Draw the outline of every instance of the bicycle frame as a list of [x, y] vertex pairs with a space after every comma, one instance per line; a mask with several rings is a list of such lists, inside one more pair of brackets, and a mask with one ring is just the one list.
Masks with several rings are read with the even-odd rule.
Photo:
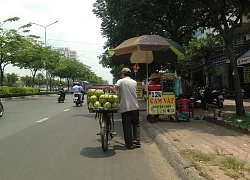
[[96, 134], [101, 136], [102, 148], [104, 152], [108, 149], [108, 141], [112, 139], [114, 134], [113, 132], [114, 128], [114, 121], [113, 112], [102, 111], [96, 112], [96, 114], [95, 118], [97, 118], [98, 116], [100, 128], [100, 133]]

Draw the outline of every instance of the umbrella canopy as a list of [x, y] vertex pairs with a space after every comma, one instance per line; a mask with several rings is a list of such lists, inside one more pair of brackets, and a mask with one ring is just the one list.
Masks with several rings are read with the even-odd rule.
[[158, 35], [145, 35], [137, 37], [131, 38], [125, 41], [114, 49], [114, 54], [112, 58], [114, 62], [121, 63], [125, 64], [129, 62], [134, 63], [144, 63], [149, 64], [153, 62], [157, 63], [161, 63], [174, 60], [178, 57], [182, 57], [185, 52], [185, 49], [181, 46], [175, 42], [169, 39], [164, 38]]
[[184, 56], [185, 52], [185, 49], [180, 45], [174, 41], [170, 39], [168, 39], [166, 40], [170, 43], [171, 47], [170, 45], [170, 50], [173, 50], [171, 51], [175, 53], [173, 54], [176, 54], [178, 57], [179, 58], [183, 56]]
[[115, 55], [119, 55], [136, 52], [137, 51], [167, 51], [170, 46], [170, 45], [166, 40], [166, 39], [158, 35], [142, 35], [142, 36], [131, 38], [125, 41], [115, 48], [114, 51]]
[[250, 50], [248, 50], [248, 51], [237, 59], [237, 65], [241, 65], [250, 63]]
[[111, 59], [115, 62], [125, 64], [130, 63], [128, 62], [135, 63], [145, 63], [147, 64], [146, 68], [146, 83], [148, 80], [148, 64], [153, 63], [151, 62], [160, 63], [176, 60], [178, 56], [182, 54], [186, 51], [184, 49], [180, 50], [182, 47], [175, 42], [171, 40], [162, 37], [158, 35], [144, 35], [137, 37], [131, 38], [125, 41], [118, 46], [114, 49], [114, 54]]

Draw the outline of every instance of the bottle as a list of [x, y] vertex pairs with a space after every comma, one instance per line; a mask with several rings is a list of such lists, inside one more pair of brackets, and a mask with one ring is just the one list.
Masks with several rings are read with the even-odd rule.
[[207, 114], [208, 114], [207, 110], [205, 110], [204, 119], [207, 120]]

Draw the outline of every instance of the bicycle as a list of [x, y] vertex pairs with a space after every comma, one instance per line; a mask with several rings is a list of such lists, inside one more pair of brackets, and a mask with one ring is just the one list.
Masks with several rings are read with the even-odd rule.
[[92, 113], [96, 113], [95, 118], [95, 119], [97, 118], [99, 119], [100, 133], [98, 133], [96, 134], [101, 136], [102, 151], [106, 152], [108, 148], [109, 140], [111, 140], [116, 133], [114, 131], [114, 113], [116, 113], [119, 111], [115, 109], [109, 109], [111, 110], [100, 108], [98, 109], [89, 109], [89, 112]]
[[[93, 92], [91, 91], [98, 90], [102, 90], [108, 94], [106, 95], [114, 95], [114, 93], [110, 93], [108, 89], [109, 89], [108, 86], [90, 86], [87, 92], [88, 96], [87, 95], [87, 100], [88, 108], [90, 113], [96, 113], [95, 118], [95, 119], [98, 118], [99, 120], [100, 132], [96, 134], [101, 136], [102, 149], [104, 152], [107, 151], [109, 142], [109, 140], [111, 140], [116, 133], [114, 131], [114, 113], [116, 113], [119, 111], [119, 107], [116, 108], [112, 107], [107, 107], [104, 103], [104, 107], [93, 107], [93, 103], [92, 105], [89, 104], [94, 102], [93, 101], [89, 103], [90, 100], [92, 96], [96, 96], [95, 95], [91, 95], [91, 93], [88, 94], [88, 91]], [[103, 95], [105, 94], [101, 94], [100, 97]], [[109, 101], [110, 105], [112, 104]], [[94, 97], [95, 99], [97, 98], [95, 97]], [[108, 102], [107, 100], [106, 104]], [[98, 98], [99, 99], [99, 95]]]

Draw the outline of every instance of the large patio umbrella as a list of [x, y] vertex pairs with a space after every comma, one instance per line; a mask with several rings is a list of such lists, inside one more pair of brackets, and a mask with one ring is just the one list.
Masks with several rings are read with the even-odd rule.
[[129, 62], [134, 63], [145, 63], [149, 64], [153, 62], [157, 63], [161, 63], [174, 60], [177, 58], [179, 58], [184, 55], [185, 51], [185, 49], [177, 43], [172, 40], [164, 38], [158, 35], [145, 35], [137, 37], [131, 38], [125, 41], [118, 46], [114, 49], [114, 54], [112, 57], [113, 62], [121, 63], [125, 64]]
[[[160, 63], [168, 62], [172, 61], [181, 56], [185, 53], [185, 49], [175, 42], [169, 39], [167, 39], [158, 35], [142, 35], [142, 36], [130, 38], [122, 43], [114, 49], [114, 55], [112, 56], [112, 60], [117, 63], [120, 63], [125, 64], [130, 62], [133, 63], [146, 63], [147, 65], [147, 73], [148, 71], [148, 64], [153, 63], [151, 62]], [[148, 78], [148, 72], [147, 74], [147, 80]]]

